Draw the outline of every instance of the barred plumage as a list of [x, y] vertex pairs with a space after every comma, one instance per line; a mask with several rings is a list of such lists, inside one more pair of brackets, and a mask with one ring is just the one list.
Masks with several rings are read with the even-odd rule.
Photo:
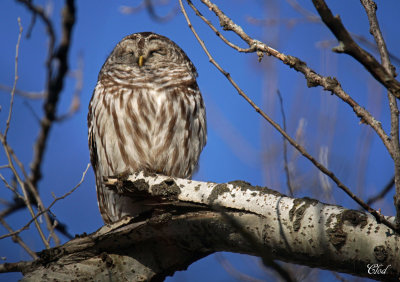
[[89, 107], [88, 119], [89, 137], [89, 145], [92, 165], [95, 171], [98, 202], [101, 214], [106, 223], [114, 222], [126, 215], [135, 216], [149, 208], [147, 200], [139, 197], [133, 198], [122, 196], [104, 186], [102, 177], [143, 170], [183, 178], [190, 178], [197, 165], [200, 154], [206, 142], [206, 120], [204, 103], [196, 81], [197, 73], [195, 68], [181, 48], [164, 36], [148, 32], [143, 32], [130, 35], [121, 40], [107, 59], [102, 68]]

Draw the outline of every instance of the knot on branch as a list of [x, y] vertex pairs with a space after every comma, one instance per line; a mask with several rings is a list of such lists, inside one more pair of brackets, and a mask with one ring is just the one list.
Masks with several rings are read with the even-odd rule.
[[297, 232], [298, 231], [299, 231], [301, 227], [301, 223], [303, 219], [305, 212], [310, 206], [314, 206], [318, 204], [318, 201], [307, 197], [300, 199], [295, 199], [293, 202], [293, 206], [289, 212], [289, 217], [290, 221], [293, 221], [293, 231]]
[[172, 178], [171, 180], [171, 178], [164, 181], [159, 184], [154, 185], [151, 187], [152, 193], [155, 196], [159, 196], [165, 199], [172, 200], [177, 200], [178, 196], [181, 192], [181, 190]]
[[346, 45], [342, 42], [344, 41], [339, 41], [339, 45], [332, 48], [332, 51], [338, 53], [345, 53], [346, 51]]
[[123, 174], [116, 176], [105, 178], [104, 181], [105, 185], [110, 189], [115, 191], [119, 194], [127, 196], [137, 196], [154, 197], [161, 198], [164, 200], [173, 201], [178, 200], [178, 197], [181, 192], [181, 190], [176, 183], [174, 179], [170, 178], [163, 181], [158, 184], [154, 184], [150, 185], [145, 179], [130, 180], [127, 174], [123, 172]]
[[338, 86], [340, 86], [340, 84], [336, 78], [334, 77], [325, 77], [324, 79], [325, 81], [324, 86], [324, 90], [328, 90], [332, 92], [331, 93], [333, 96], [334, 89]]
[[307, 68], [307, 64], [303, 61], [296, 57], [289, 55], [288, 55], [284, 57], [283, 63], [289, 66], [289, 67], [301, 72], [304, 72], [304, 68], [305, 70]]
[[348, 222], [353, 226], [355, 227], [359, 226], [362, 230], [367, 224], [367, 217], [365, 214], [355, 210], [347, 210], [342, 213], [342, 218], [343, 222], [347, 221]]
[[105, 263], [108, 268], [111, 268], [115, 266], [112, 258], [105, 252], [101, 253], [100, 256], [101, 260]]
[[212, 205], [218, 199], [219, 195], [221, 195], [225, 193], [230, 191], [226, 184], [217, 184], [213, 189], [213, 190], [210, 194], [207, 200], [208, 203]]
[[374, 255], [376, 259], [380, 262], [382, 262], [386, 261], [387, 257], [388, 257], [388, 253], [385, 247], [386, 246], [381, 245], [374, 247]]
[[[368, 221], [366, 215], [361, 212], [354, 210], [344, 210], [343, 212], [336, 215], [336, 221], [332, 228], [328, 228], [327, 231], [329, 236], [329, 240], [332, 245], [338, 250], [340, 250], [342, 246], [346, 243], [347, 236], [347, 232], [344, 231], [343, 228], [346, 223], [350, 223], [353, 227], [358, 227], [362, 229], [366, 226]], [[334, 216], [328, 218], [327, 224], [330, 224]]]
[[117, 192], [118, 194], [130, 196], [128, 195], [150, 195], [149, 188], [149, 184], [143, 179], [138, 179], [134, 181], [129, 181], [128, 179], [128, 175], [130, 174], [124, 173], [121, 174], [116, 176], [105, 177], [103, 180], [105, 184], [108, 188]]
[[40, 260], [40, 263], [43, 265], [47, 265], [52, 262], [56, 260], [58, 258], [64, 255], [64, 249], [62, 248], [54, 248], [50, 249], [45, 249], [38, 253], [37, 253]]

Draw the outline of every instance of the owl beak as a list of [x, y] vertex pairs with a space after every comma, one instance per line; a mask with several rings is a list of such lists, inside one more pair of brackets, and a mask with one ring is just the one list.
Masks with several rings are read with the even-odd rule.
[[143, 66], [144, 61], [144, 57], [143, 56], [139, 56], [138, 61], [138, 66], [141, 67]]

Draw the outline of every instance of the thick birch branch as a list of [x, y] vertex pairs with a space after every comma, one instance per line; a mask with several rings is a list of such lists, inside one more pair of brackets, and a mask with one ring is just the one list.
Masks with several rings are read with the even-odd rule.
[[[26, 281], [47, 280], [57, 279], [78, 280], [86, 279], [105, 280], [113, 277], [122, 280], [133, 281], [162, 280], [176, 271], [184, 269], [193, 262], [213, 252], [224, 251], [264, 256], [283, 261], [353, 274], [357, 276], [388, 280], [394, 280], [400, 277], [399, 236], [386, 226], [379, 223], [369, 214], [333, 205], [328, 205], [309, 198], [296, 199], [288, 197], [270, 189], [251, 185], [240, 180], [224, 184], [195, 181], [141, 173], [122, 180], [109, 179], [110, 188], [126, 194], [133, 193], [156, 198], [163, 202], [157, 208], [167, 207], [162, 212], [154, 213], [150, 219], [128, 218], [110, 226], [104, 226], [95, 233], [74, 239], [61, 246], [39, 253], [39, 259], [30, 263], [25, 262], [0, 266], [0, 272], [19, 271], [24, 273]], [[386, 274], [375, 275], [368, 273], [367, 265], [378, 264], [387, 269]], [[254, 248], [255, 244], [262, 247], [258, 249]], [[386, 218], [393, 222], [393, 217]]]

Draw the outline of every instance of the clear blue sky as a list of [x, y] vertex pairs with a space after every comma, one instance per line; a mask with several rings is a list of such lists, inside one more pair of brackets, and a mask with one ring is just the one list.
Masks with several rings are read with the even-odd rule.
[[[89, 160], [86, 119], [88, 105], [101, 66], [117, 42], [128, 34], [143, 31], [152, 31], [167, 36], [180, 45], [198, 69], [198, 82], [206, 104], [209, 128], [208, 143], [201, 156], [200, 169], [193, 178], [206, 181], [223, 182], [240, 179], [287, 193], [283, 168], [281, 137], [239, 96], [225, 78], [209, 62], [180, 13], [167, 23], [158, 23], [152, 20], [146, 11], [128, 15], [122, 14], [118, 8], [138, 1], [99, 1], [77, 1], [77, 20], [73, 33], [72, 46], [69, 58], [71, 71], [78, 68], [78, 60], [81, 55], [84, 63], [80, 111], [71, 118], [53, 126], [43, 164], [43, 178], [39, 185], [41, 195], [47, 206], [52, 200], [51, 191], [58, 197], [70, 190], [79, 180]], [[278, 122], [282, 122], [276, 92], [278, 88], [283, 96], [289, 134], [294, 137], [303, 121], [302, 143], [317, 158], [321, 147], [328, 147], [328, 166], [361, 197], [366, 198], [381, 188], [393, 175], [390, 158], [381, 143], [365, 125], [361, 125], [349, 107], [319, 88], [308, 89], [302, 76], [273, 58], [266, 57], [258, 64], [256, 54], [239, 54], [222, 43], [187, 7], [193, 23], [214, 57], [232, 76], [242, 89], [260, 106]], [[346, 91], [382, 121], [385, 129], [389, 130], [386, 95], [381, 86], [347, 55], [336, 55], [329, 50], [336, 44], [333, 37], [324, 25], [297, 20], [293, 25], [288, 20], [304, 18], [285, 1], [233, 1], [216, 1], [220, 7], [250, 35], [269, 44], [280, 51], [300, 58], [316, 71], [324, 75], [337, 77]], [[63, 222], [68, 223], [70, 234], [93, 233], [103, 225], [97, 206], [93, 173], [91, 169], [84, 182], [75, 193], [55, 205], [52, 211]], [[44, 24], [37, 19], [30, 39], [23, 36], [20, 48], [18, 89], [29, 91], [40, 91], [44, 89], [47, 40]], [[14, 76], [14, 60], [18, 31], [17, 17], [21, 18], [25, 36], [32, 17], [23, 6], [12, 1], [0, 1], [0, 35], [3, 39], [0, 48], [0, 84], [12, 86]], [[39, 127], [37, 116], [42, 117], [41, 101], [27, 100], [17, 96], [8, 141], [28, 169], [33, 154], [32, 149]], [[332, 184], [334, 201], [322, 195], [317, 171], [290, 148], [289, 157], [296, 169], [297, 196], [307, 196], [353, 208], [357, 207]], [[367, 17], [359, 1], [327, 1], [335, 15], [339, 13], [345, 25], [350, 31], [370, 39]], [[399, 56], [400, 42], [398, 34], [400, 2], [393, 0], [379, 1], [378, 17], [390, 51]], [[167, 281], [233, 281], [212, 255], [191, 266], [187, 272], [180, 272]], [[259, 260], [246, 256], [223, 254], [239, 269], [260, 279], [265, 279], [265, 272], [255, 265]], [[30, 259], [11, 239], [0, 240], [0, 257], [6, 257], [8, 262]], [[62, 114], [68, 111], [76, 82], [73, 77], [68, 77], [62, 94], [58, 112]], [[0, 128], [4, 131], [9, 105], [9, 92], [0, 91]], [[33, 227], [22, 234], [22, 238], [37, 252], [43, 248]], [[52, 16], [59, 39], [60, 31], [60, 13], [63, 1], [53, 1]], [[29, 218], [25, 210], [6, 219], [16, 229], [20, 228]], [[387, 214], [393, 214], [391, 195], [375, 206]], [[257, 19], [277, 19], [277, 23], [268, 25], [252, 22], [249, 17]], [[1, 183], [0, 194], [1, 198], [12, 199], [9, 191]], [[309, 11], [316, 13], [310, 1], [298, 1]], [[199, 4], [203, 13], [217, 25], [216, 18]], [[169, 5], [156, 11], [163, 16], [174, 5]], [[0, 280], [4, 278], [15, 279], [21, 275], [0, 275]], [[241, 43], [232, 33], [225, 33], [228, 38]], [[4, 153], [0, 153], [0, 166], [6, 163]], [[7, 178], [10, 174], [6, 171], [0, 170]], [[38, 5], [49, 1], [33, 1]], [[0, 226], [0, 234], [7, 232]]]

